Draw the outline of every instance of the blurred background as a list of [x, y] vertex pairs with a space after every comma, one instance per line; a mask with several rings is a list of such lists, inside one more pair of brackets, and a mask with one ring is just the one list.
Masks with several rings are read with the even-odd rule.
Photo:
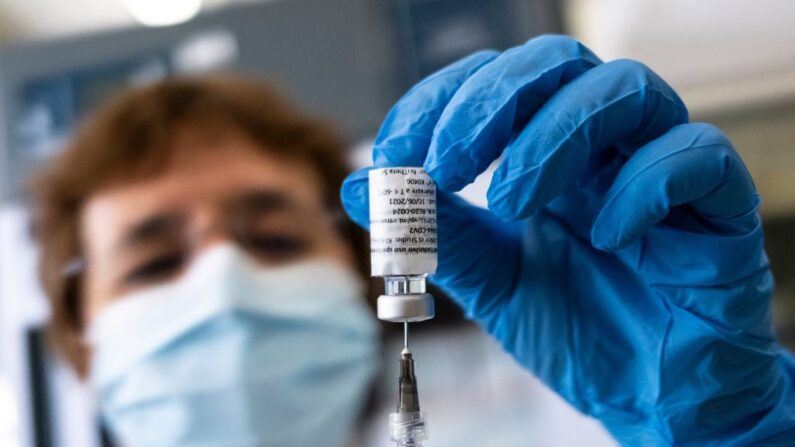
[[[795, 90], [795, 3], [789, 0], [698, 0], [367, 0], [70, 0], [0, 0], [0, 407], [0, 446], [110, 446], [103, 436], [89, 392], [49, 353], [41, 337], [49, 313], [35, 279], [36, 254], [30, 239], [23, 186], [30, 173], [60, 149], [80, 119], [108, 95], [124, 87], [182, 74], [222, 70], [248, 73], [276, 82], [306, 109], [336, 119], [351, 143], [351, 160], [358, 165], [368, 163], [370, 143], [388, 107], [415, 81], [448, 63], [480, 48], [508, 48], [541, 33], [568, 33], [580, 39], [605, 60], [630, 57], [646, 63], [672, 84], [688, 105], [693, 120], [714, 122], [729, 135], [751, 170], [762, 197], [768, 250], [776, 276], [775, 319], [782, 340], [795, 346]], [[578, 415], [521, 370], [491, 342], [461, 320], [452, 306], [443, 306], [438, 322], [426, 323], [415, 348], [426, 411], [431, 415], [431, 446], [467, 445], [473, 431], [494, 433], [488, 446], [613, 445], [596, 422]], [[392, 367], [383, 379], [384, 405], [374, 409], [365, 445], [382, 445], [394, 380]], [[483, 201], [483, 181], [465, 191], [474, 202]], [[461, 373], [472, 358], [484, 358], [482, 367]], [[398, 347], [388, 339], [387, 358], [395, 358]]]

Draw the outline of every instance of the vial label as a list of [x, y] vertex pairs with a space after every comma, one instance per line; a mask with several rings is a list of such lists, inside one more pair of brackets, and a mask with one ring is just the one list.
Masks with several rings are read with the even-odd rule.
[[432, 274], [436, 271], [437, 261], [436, 192], [434, 183], [422, 168], [410, 167], [371, 169], [369, 176], [370, 231], [372, 276]]

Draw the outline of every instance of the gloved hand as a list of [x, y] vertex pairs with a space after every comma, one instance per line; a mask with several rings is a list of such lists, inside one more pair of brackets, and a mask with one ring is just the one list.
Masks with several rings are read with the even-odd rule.
[[[688, 111], [673, 89], [641, 63], [625, 60], [603, 63], [574, 39], [547, 35], [500, 54], [492, 51], [477, 53], [435, 73], [410, 90], [390, 111], [375, 141], [374, 166], [423, 166], [438, 185], [439, 269], [430, 279], [450, 295], [521, 363], [578, 409], [599, 419], [620, 442], [627, 445], [793, 445], [795, 441], [795, 364], [790, 354], [781, 349], [772, 330], [770, 304], [773, 281], [764, 251], [757, 196], [750, 175], [727, 139], [714, 126], [688, 122]], [[353, 173], [343, 185], [342, 196], [347, 212], [359, 225], [368, 226], [367, 171]], [[488, 191], [489, 210], [478, 209], [450, 194], [470, 183], [498, 157], [502, 157]]]

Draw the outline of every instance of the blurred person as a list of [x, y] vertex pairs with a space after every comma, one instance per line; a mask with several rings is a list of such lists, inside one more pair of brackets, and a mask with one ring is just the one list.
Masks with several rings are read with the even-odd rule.
[[101, 415], [122, 446], [216, 445], [220, 446], [351, 445], [378, 363], [378, 324], [366, 301], [366, 272], [359, 252], [363, 234], [344, 218], [337, 191], [346, 171], [343, 142], [324, 124], [303, 115], [264, 84], [233, 77], [168, 80], [124, 93], [92, 116], [63, 153], [42, 173], [35, 185], [41, 254], [40, 273], [54, 313], [50, 333], [59, 350], [98, 393]]
[[[634, 61], [603, 62], [580, 43], [564, 36], [544, 36], [503, 52], [482, 51], [441, 70], [412, 88], [389, 112], [374, 143], [374, 166], [423, 166], [438, 185], [439, 269], [432, 279], [527, 369], [580, 411], [596, 418], [624, 445], [791, 445], [795, 440], [795, 362], [776, 340], [770, 317], [772, 278], [763, 248], [757, 195], [747, 170], [727, 139], [714, 126], [689, 122], [687, 109], [673, 90], [648, 68]], [[355, 255], [345, 238], [332, 230], [336, 193], [327, 188], [340, 178], [322, 175], [334, 162], [307, 163], [295, 144], [315, 132], [258, 106], [240, 114], [225, 101], [198, 101], [237, 83], [146, 102], [183, 81], [169, 81], [128, 95], [96, 116], [38, 183], [43, 280], [55, 312], [54, 331], [62, 349], [99, 390], [102, 411], [114, 432], [131, 445], [342, 445], [350, 435], [374, 366], [377, 332], [357, 285]], [[342, 201], [351, 218], [365, 228], [368, 224], [367, 168], [349, 175], [342, 187]], [[489, 210], [472, 207], [454, 195], [497, 159], [499, 163], [488, 192]], [[241, 101], [263, 97], [250, 90], [233, 88]], [[303, 224], [314, 226], [297, 238]], [[143, 102], [152, 107], [128, 107]]]

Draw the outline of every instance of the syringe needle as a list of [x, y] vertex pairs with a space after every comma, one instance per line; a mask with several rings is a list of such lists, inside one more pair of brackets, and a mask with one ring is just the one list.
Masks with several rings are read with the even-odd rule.
[[414, 362], [412, 354], [407, 347], [401, 353], [401, 357], [399, 362], [400, 366], [399, 381], [399, 393], [398, 412], [416, 412], [420, 411], [419, 404], [416, 378], [414, 368]]
[[408, 348], [408, 321], [404, 321], [404, 348]]
[[[420, 411], [416, 376], [415, 375], [413, 354], [406, 346], [401, 353], [399, 363], [399, 391], [397, 411], [389, 414], [390, 432], [390, 439], [396, 442], [397, 447], [421, 447], [424, 440], [428, 438], [426, 419], [424, 413]], [[407, 325], [404, 325], [403, 329], [407, 331]]]

